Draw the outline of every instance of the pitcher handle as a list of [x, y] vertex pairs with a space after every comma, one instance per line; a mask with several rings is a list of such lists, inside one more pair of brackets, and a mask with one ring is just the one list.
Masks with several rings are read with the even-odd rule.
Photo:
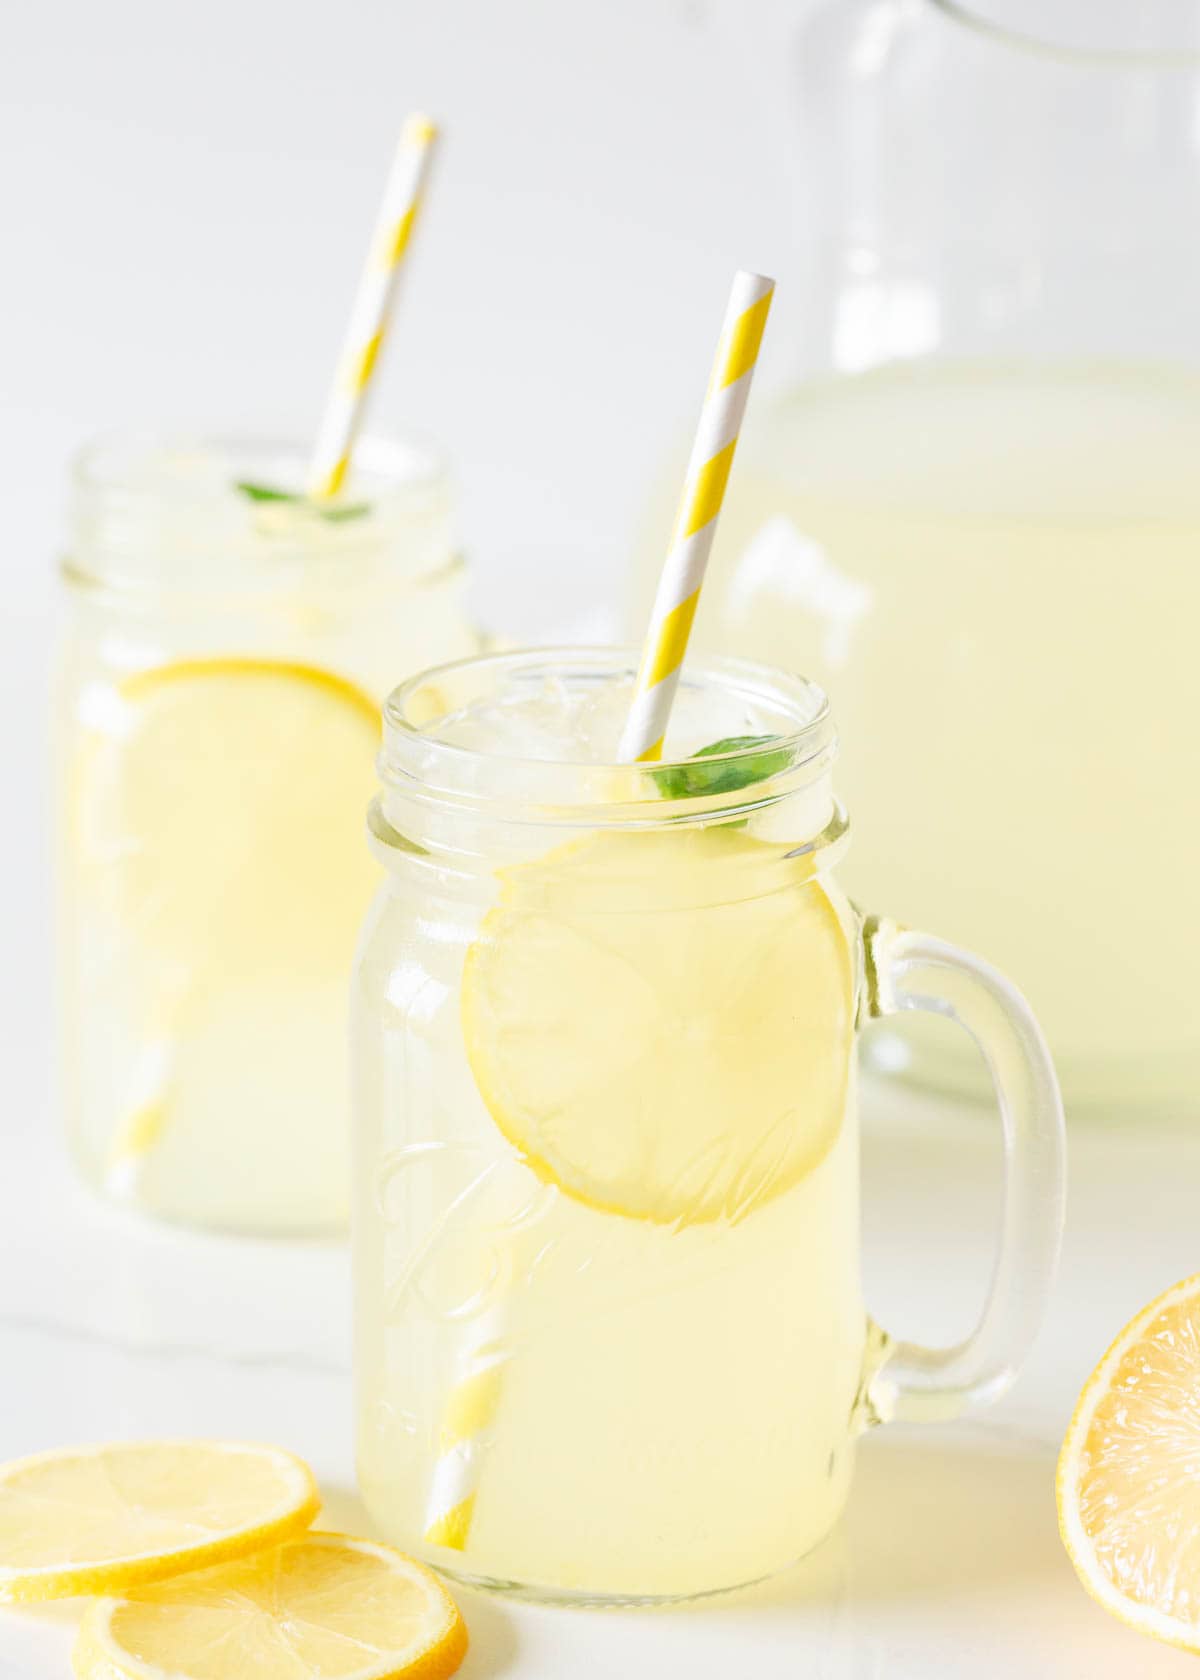
[[1065, 1127], [1060, 1092], [1046, 1042], [1034, 1016], [1020, 992], [989, 964], [945, 941], [873, 916], [864, 925], [869, 1014], [873, 1019], [912, 1010], [936, 1013], [958, 1022], [977, 1043], [991, 1074], [1004, 1137], [1005, 1179], [1000, 1237], [992, 1278], [980, 1318], [973, 1332], [956, 1346], [933, 1348], [902, 1341], [894, 1343], [869, 1384], [869, 1409], [879, 1421], [948, 1419], [993, 1403], [1013, 1382], [1045, 1315], [1059, 1255], [1065, 1200]]

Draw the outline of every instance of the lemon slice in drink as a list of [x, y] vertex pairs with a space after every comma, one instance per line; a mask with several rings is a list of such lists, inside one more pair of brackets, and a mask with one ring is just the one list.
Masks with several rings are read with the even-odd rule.
[[[117, 685], [85, 689], [81, 708], [85, 727], [74, 778], [72, 841], [86, 998], [102, 999], [109, 1022], [107, 1050], [96, 1055], [115, 1106], [105, 1169], [111, 1189], [167, 1206], [165, 1184], [148, 1185], [143, 1169], [154, 1160], [161, 1180], [196, 1185], [189, 1213], [227, 1204], [214, 1188], [232, 1160], [246, 1160], [248, 1113], [264, 1146], [252, 1175], [270, 1181], [268, 1147], [316, 1164], [298, 1195], [305, 1207], [321, 1204], [321, 1183], [337, 1173], [338, 1137], [327, 1116], [339, 1113], [343, 1082], [341, 1004], [357, 935], [379, 873], [362, 836], [380, 731], [378, 707], [354, 686], [314, 666], [224, 658], [178, 662], [135, 674]], [[323, 1154], [311, 1146], [328, 1133]]]
[[123, 1601], [105, 1600], [91, 1607], [84, 1617], [72, 1662], [81, 1680], [378, 1680], [444, 1680], [459, 1668], [467, 1647], [466, 1629], [449, 1594], [429, 1571], [386, 1546], [318, 1532], [257, 1556], [145, 1588]]
[[1194, 1276], [1157, 1297], [1123, 1329], [1085, 1385], [1060, 1454], [1057, 1484], [1060, 1527], [1065, 1546], [1085, 1587], [1105, 1608], [1137, 1630], [1200, 1653], [1200, 1418], [1195, 1401], [1200, 1388], [1200, 1276]]
[[841, 1125], [852, 1047], [855, 977], [847, 935], [810, 862], [724, 826], [637, 834], [597, 834], [505, 871], [500, 901], [486, 917], [465, 961], [462, 1014], [467, 1053], [479, 1090], [496, 1124], [541, 1176], [593, 1207], [668, 1224], [740, 1219], [796, 1183], [825, 1157]]
[[67, 1449], [39, 1454], [0, 1466], [0, 1601], [17, 1602], [116, 1591], [273, 1545], [307, 1528], [320, 1505], [312, 1475], [301, 1461], [277, 1448], [198, 1441], [162, 1441]]
[[181, 661], [134, 674], [89, 704], [76, 793], [76, 818], [84, 891], [118, 918], [126, 934], [161, 961], [191, 970], [248, 965], [257, 971], [344, 962], [375, 873], [362, 840], [363, 814], [373, 790], [380, 726], [378, 708], [351, 683], [313, 666], [245, 659]]

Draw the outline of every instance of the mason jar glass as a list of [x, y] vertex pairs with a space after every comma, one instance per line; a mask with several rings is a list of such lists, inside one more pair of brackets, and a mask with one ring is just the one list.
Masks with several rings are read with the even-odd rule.
[[347, 1207], [344, 997], [357, 927], [376, 880], [362, 862], [356, 812], [372, 783], [380, 700], [397, 668], [470, 652], [477, 644], [461, 606], [463, 570], [453, 537], [451, 484], [439, 453], [417, 438], [362, 443], [351, 490], [321, 507], [288, 492], [303, 481], [304, 451], [286, 444], [131, 437], [101, 441], [82, 453], [73, 475], [70, 546], [62, 566], [65, 618], [58, 701], [61, 1053], [69, 1140], [88, 1183], [150, 1214], [204, 1226], [268, 1233], [327, 1231], [345, 1223]]
[[[1071, 1111], [1122, 1117], [1187, 1113], [1200, 1051], [1200, 1024], [1177, 1004], [1200, 926], [1200, 881], [1190, 852], [1200, 676], [1191, 641], [1200, 599], [1200, 309], [1200, 6], [1189, 0], [1118, 6], [1078, 0], [824, 0], [812, 7], [778, 8], [779, 135], [796, 149], [795, 267], [783, 273], [771, 358], [796, 368], [790, 391], [750, 412], [695, 630], [703, 645], [809, 671], [835, 695], [847, 739], [842, 781], [863, 830], [846, 878], [853, 894], [989, 953], [1023, 985], [1047, 1030]], [[954, 1034], [879, 1034], [875, 1056], [956, 1090], [979, 1089], [977, 1070]], [[661, 555], [665, 513], [648, 548], [635, 622], [640, 624]]]
[[[499, 654], [432, 670], [390, 697], [369, 836], [386, 872], [360, 943], [353, 993], [355, 1319], [359, 1482], [376, 1525], [402, 1548], [472, 1582], [565, 1602], [651, 1602], [723, 1589], [782, 1569], [819, 1542], [842, 1510], [860, 1430], [891, 1418], [947, 1418], [994, 1399], [1010, 1382], [1044, 1306], [1062, 1215], [1062, 1117], [1053, 1071], [1029, 1008], [993, 969], [949, 945], [855, 910], [834, 875], [849, 829], [832, 787], [835, 741], [828, 704], [813, 684], [745, 661], [689, 659], [671, 718], [671, 763], [631, 766], [614, 762], [638, 659], [633, 649]], [[993, 1068], [1007, 1146], [1005, 1214], [992, 1290], [975, 1334], [950, 1351], [894, 1343], [869, 1322], [860, 1291], [855, 1038], [868, 1021], [908, 1010], [937, 1011], [968, 1028]]]

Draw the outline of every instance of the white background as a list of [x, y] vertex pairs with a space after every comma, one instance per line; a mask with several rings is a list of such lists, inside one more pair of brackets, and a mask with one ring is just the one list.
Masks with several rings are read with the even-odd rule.
[[781, 278], [763, 386], [786, 376], [792, 239], [789, 93], [778, 50], [802, 4], [781, 0], [230, 0], [43, 0], [13, 3], [0, 35], [0, 450], [6, 508], [0, 654], [6, 748], [0, 859], [0, 1041], [21, 1107], [44, 1111], [49, 1061], [45, 692], [48, 683], [55, 561], [63, 543], [65, 463], [90, 433], [131, 423], [313, 435], [390, 156], [405, 111], [423, 107], [445, 124], [445, 139], [373, 410], [375, 424], [417, 423], [445, 442], [459, 466], [464, 528], [484, 607], [532, 638], [549, 621], [582, 625], [596, 605], [614, 601], [648, 484], [697, 412], [732, 270], [745, 265]]

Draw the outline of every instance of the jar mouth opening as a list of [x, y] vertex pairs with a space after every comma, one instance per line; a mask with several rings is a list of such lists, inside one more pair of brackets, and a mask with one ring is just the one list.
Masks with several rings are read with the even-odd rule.
[[1121, 8], [1118, 13], [1097, 6], [1094, 0], [1055, 0], [1049, 7], [1044, 0], [931, 0], [938, 10], [961, 26], [1017, 50], [1069, 63], [1111, 68], [1195, 69], [1200, 66], [1200, 9], [1190, 0], [1152, 0], [1135, 8]]
[[385, 791], [477, 809], [484, 805], [507, 806], [509, 815], [527, 811], [529, 820], [577, 822], [667, 821], [760, 808], [818, 779], [832, 764], [837, 741], [828, 699], [818, 685], [801, 676], [739, 658], [690, 656], [681, 676], [668, 733], [668, 752], [659, 762], [631, 764], [617, 760], [616, 745], [638, 669], [637, 647], [565, 646], [490, 654], [449, 663], [418, 674], [396, 688], [385, 703], [380, 769]]
[[331, 583], [348, 560], [388, 554], [389, 563], [417, 576], [446, 563], [451, 489], [447, 462], [436, 444], [416, 433], [364, 436], [356, 445], [353, 470], [345, 489], [326, 504], [305, 496], [310, 449], [294, 441], [140, 430], [101, 435], [76, 453], [72, 473], [72, 538], [64, 570], [73, 581], [138, 589], [167, 587], [200, 593], [287, 588], [299, 572], [310, 578], [328, 570]]
[[[295, 440], [239, 435], [141, 429], [103, 433], [89, 440], [73, 456], [72, 479], [77, 492], [99, 496], [116, 495], [131, 501], [155, 502], [196, 512], [208, 505], [222, 509], [239, 484], [265, 485], [303, 498], [311, 450]], [[356, 443], [353, 474], [341, 502], [369, 501], [384, 509], [388, 503], [442, 480], [448, 471], [442, 452], [429, 437], [407, 430], [390, 436], [366, 435]]]

